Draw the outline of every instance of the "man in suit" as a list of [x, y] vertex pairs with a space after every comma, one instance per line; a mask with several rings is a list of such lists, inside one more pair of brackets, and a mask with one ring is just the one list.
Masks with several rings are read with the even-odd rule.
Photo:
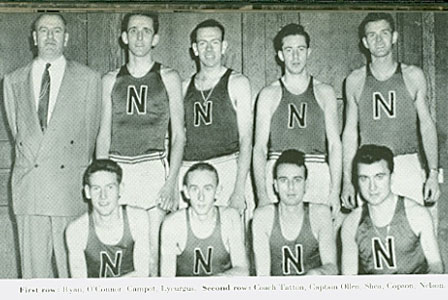
[[17, 222], [19, 238], [22, 278], [39, 278], [52, 277], [52, 258], [54, 254], [58, 277], [68, 277], [66, 250], [64, 244], [64, 231], [67, 224], [86, 211], [79, 185], [82, 179], [82, 174], [92, 157], [99, 126], [99, 118], [101, 114], [101, 84], [99, 74], [80, 64], [66, 59], [63, 54], [69, 38], [66, 28], [66, 22], [61, 15], [44, 13], [35, 20], [32, 34], [33, 40], [38, 52], [37, 57], [30, 63], [5, 76], [4, 81], [4, 97], [7, 119], [10, 127], [15, 148], [15, 159], [12, 174], [12, 187], [13, 207]]

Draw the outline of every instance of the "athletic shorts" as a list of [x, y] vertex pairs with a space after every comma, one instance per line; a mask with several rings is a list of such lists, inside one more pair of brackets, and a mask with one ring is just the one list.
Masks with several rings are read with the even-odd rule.
[[120, 205], [127, 205], [140, 208], [147, 210], [157, 206], [157, 197], [167, 178], [169, 173], [168, 161], [164, 152], [157, 152], [146, 155], [135, 157], [131, 157], [114, 155], [110, 155], [110, 159], [114, 160], [120, 165], [123, 170], [123, 177], [122, 181], [124, 185], [119, 202]]
[[423, 195], [423, 189], [426, 178], [425, 172], [422, 168], [418, 156], [415, 152], [414, 154], [409, 154], [399, 155], [394, 157], [394, 171], [392, 175], [391, 181], [391, 189], [393, 193], [412, 199], [421, 204], [425, 203], [424, 202]]
[[[205, 162], [209, 163], [215, 167], [218, 173], [219, 179], [220, 190], [216, 197], [216, 206], [228, 206], [230, 197], [233, 192], [237, 174], [237, 168], [238, 152], [233, 154], [207, 160]], [[248, 221], [251, 218], [255, 207], [252, 185], [250, 180], [250, 176], [248, 174], [246, 182], [245, 196], [246, 204], [246, 217]], [[182, 191], [183, 185], [183, 179], [185, 174], [190, 167], [199, 161], [183, 161], [182, 165], [179, 172], [179, 190]], [[183, 200], [182, 194], [180, 194], [180, 203], [179, 208], [184, 208], [189, 205]]]
[[[329, 205], [329, 197], [331, 180], [329, 167], [323, 155], [305, 155], [305, 164], [308, 171], [308, 175], [306, 183], [306, 189], [303, 201], [313, 203], [324, 204]], [[280, 155], [272, 155], [267, 162], [266, 167], [266, 187], [269, 198], [274, 203], [278, 202], [278, 197], [274, 191], [273, 180], [273, 171], [274, 165], [279, 156]]]

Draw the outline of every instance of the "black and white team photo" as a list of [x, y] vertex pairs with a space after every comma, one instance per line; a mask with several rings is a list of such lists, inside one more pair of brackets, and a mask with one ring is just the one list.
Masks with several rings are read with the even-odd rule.
[[0, 226], [4, 229], [0, 237], [0, 278], [74, 278], [224, 276], [273, 276], [391, 274], [448, 274], [448, 186], [443, 169], [448, 167], [448, 43], [448, 12], [354, 11], [189, 11], [171, 12], [136, 8], [126, 11], [84, 11], [0, 12], [0, 75], [1, 79], [0, 142]]

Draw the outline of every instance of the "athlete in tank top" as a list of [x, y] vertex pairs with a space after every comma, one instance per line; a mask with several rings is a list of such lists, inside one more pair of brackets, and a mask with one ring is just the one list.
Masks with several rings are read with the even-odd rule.
[[279, 215], [279, 209], [278, 205], [275, 206], [274, 219], [274, 223], [269, 241], [271, 257], [271, 276], [278, 276], [303, 275], [308, 271], [319, 267], [322, 265], [319, 252], [319, 244], [312, 232], [309, 216], [309, 203], [304, 203], [304, 218], [301, 229], [298, 236], [294, 240], [289, 240], [285, 238], [282, 232]]
[[120, 277], [130, 272], [134, 271], [134, 241], [129, 226], [129, 222], [126, 207], [123, 207], [122, 211], [123, 219], [123, 233], [122, 237], [118, 243], [114, 245], [105, 244], [100, 241], [96, 233], [92, 214], [89, 214], [89, 228], [87, 245], [84, 251], [86, 261], [88, 278], [93, 278]]
[[[184, 160], [189, 161], [201, 161], [238, 152], [239, 148], [239, 138], [236, 112], [228, 93], [228, 89], [229, 79], [232, 73], [232, 69], [227, 69], [217, 84], [212, 89], [205, 91], [200, 91], [196, 89], [195, 84], [196, 75], [192, 77], [184, 99], [186, 135], [187, 139], [184, 151]], [[207, 95], [207, 101], [203, 100], [201, 95]]]
[[126, 156], [139, 156], [154, 152], [161, 152], [165, 151], [165, 138], [168, 131], [169, 116], [170, 114], [169, 109], [168, 96], [160, 75], [160, 64], [155, 62], [153, 66], [144, 77], [136, 78], [130, 74], [126, 65], [122, 66], [117, 75], [111, 96], [112, 102], [112, 128], [110, 154]]
[[309, 80], [309, 84], [306, 90], [302, 94], [298, 95], [293, 94], [287, 89], [282, 80], [279, 80], [282, 91], [282, 98], [271, 119], [271, 128], [269, 140], [269, 153], [280, 153], [285, 150], [290, 149], [299, 149], [306, 154], [326, 154], [326, 139], [324, 115], [322, 110], [315, 98], [314, 91], [313, 77], [311, 76]]
[[215, 208], [217, 212], [215, 227], [211, 235], [203, 239], [196, 237], [191, 228], [189, 212], [187, 211], [190, 210], [185, 208], [187, 233], [187, 242], [185, 248], [181, 254], [177, 256], [176, 265], [176, 276], [211, 276], [222, 273], [232, 268], [230, 257], [230, 253], [226, 249], [223, 243], [221, 229], [221, 220], [219, 208]]

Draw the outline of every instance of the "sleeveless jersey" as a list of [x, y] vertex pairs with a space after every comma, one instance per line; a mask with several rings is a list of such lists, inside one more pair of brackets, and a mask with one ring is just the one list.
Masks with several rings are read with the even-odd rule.
[[366, 66], [366, 80], [364, 86], [358, 105], [360, 140], [360, 144], [373, 144], [384, 145], [390, 148], [395, 155], [414, 153], [418, 153], [417, 113], [414, 105], [414, 101], [405, 85], [401, 68], [401, 64], [399, 63], [395, 72], [392, 77], [384, 81], [379, 81], [373, 76], [368, 63]]
[[187, 236], [187, 240], [185, 248], [181, 254], [177, 256], [176, 265], [176, 276], [210, 276], [218, 274], [228, 270], [232, 268], [230, 255], [223, 243], [222, 239], [220, 213], [219, 207], [217, 210], [217, 214], [215, 227], [212, 233], [209, 237], [202, 239], [196, 237], [191, 228], [190, 217], [187, 209], [185, 209], [186, 214]]
[[403, 197], [399, 196], [395, 209], [394, 215], [389, 226], [379, 228], [373, 224], [369, 213], [368, 204], [364, 205], [359, 225], [356, 233], [355, 240], [358, 246], [358, 254], [359, 258], [360, 274], [423, 274], [428, 272], [428, 266], [420, 242], [420, 237], [415, 235], [410, 226], [406, 214]]
[[271, 264], [271, 276], [280, 276], [303, 275], [310, 270], [320, 267], [322, 265], [319, 252], [319, 244], [312, 232], [309, 213], [309, 207], [308, 203], [304, 203], [304, 217], [301, 229], [297, 237], [293, 240], [288, 240], [284, 237], [280, 226], [279, 209], [278, 205], [275, 206], [274, 213], [274, 222], [269, 241], [270, 246]]
[[313, 77], [310, 77], [309, 84], [305, 92], [299, 95], [292, 94], [286, 87], [281, 79], [279, 80], [282, 91], [282, 97], [279, 104], [272, 117], [268, 149], [270, 153], [280, 153], [288, 149], [295, 149], [303, 151], [306, 154], [326, 154], [326, 137], [324, 113], [315, 98], [314, 89]]
[[[184, 101], [186, 137], [186, 142], [184, 150], [184, 160], [189, 161], [200, 161], [227, 155], [239, 151], [239, 136], [237, 118], [235, 109], [231, 101], [228, 91], [228, 86], [229, 80], [232, 70], [228, 69], [213, 89], [201, 92], [195, 88], [195, 79], [197, 74], [193, 76], [188, 87]], [[207, 97], [210, 95], [207, 101], [204, 101], [203, 96]]]
[[96, 233], [92, 214], [89, 213], [89, 229], [87, 245], [84, 251], [87, 268], [88, 278], [96, 278], [119, 277], [131, 272], [134, 271], [134, 259], [133, 255], [134, 249], [134, 241], [129, 226], [129, 222], [126, 207], [123, 207], [122, 213], [123, 217], [123, 234], [121, 239], [116, 245], [110, 245], [102, 243], [99, 239]]
[[165, 139], [168, 129], [169, 119], [170, 118], [168, 96], [160, 74], [160, 64], [155, 62], [153, 66], [147, 74], [140, 78], [133, 77], [129, 72], [126, 65], [122, 66], [117, 75], [115, 83], [111, 93], [112, 103], [112, 129], [110, 153], [125, 156], [137, 156], [149, 153], [165, 151]]

